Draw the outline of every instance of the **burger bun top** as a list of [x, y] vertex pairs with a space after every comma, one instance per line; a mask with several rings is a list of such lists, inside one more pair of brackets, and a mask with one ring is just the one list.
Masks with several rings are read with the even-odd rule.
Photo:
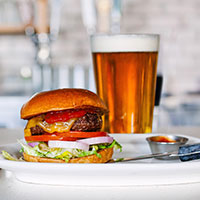
[[81, 109], [90, 108], [94, 109], [98, 112], [103, 114], [103, 113], [107, 112], [107, 109], [103, 101], [94, 93], [88, 90], [82, 89], [73, 89], [67, 88], [69, 89], [60, 89], [48, 91], [37, 93], [26, 103], [22, 106], [21, 111], [21, 118], [24, 119], [28, 119], [34, 116], [52, 111], [58, 111], [70, 109]]

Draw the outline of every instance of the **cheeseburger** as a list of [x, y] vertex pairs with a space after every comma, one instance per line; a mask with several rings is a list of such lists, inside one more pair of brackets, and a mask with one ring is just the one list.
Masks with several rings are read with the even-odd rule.
[[106, 133], [101, 131], [102, 125], [102, 115], [107, 112], [108, 112], [106, 107], [102, 100], [95, 94], [87, 90], [81, 89], [60, 89], [38, 93], [32, 97], [29, 101], [22, 106], [21, 111], [21, 118], [28, 121], [24, 131], [25, 144], [21, 142], [23, 155], [25, 161], [36, 162], [81, 163], [103, 163], [107, 162], [112, 158], [113, 148], [121, 148], [121, 146], [111, 137]]

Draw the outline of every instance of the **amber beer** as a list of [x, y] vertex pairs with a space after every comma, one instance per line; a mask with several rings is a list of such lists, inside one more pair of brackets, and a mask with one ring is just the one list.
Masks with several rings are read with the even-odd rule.
[[93, 61], [96, 83], [97, 92], [106, 104], [110, 112], [105, 116], [104, 125], [105, 130], [112, 133], [147, 133], [152, 131], [153, 110], [154, 106], [155, 94], [156, 79], [159, 37], [158, 35], [115, 35], [111, 36], [105, 35], [95, 35], [91, 37], [91, 48], [93, 57]]

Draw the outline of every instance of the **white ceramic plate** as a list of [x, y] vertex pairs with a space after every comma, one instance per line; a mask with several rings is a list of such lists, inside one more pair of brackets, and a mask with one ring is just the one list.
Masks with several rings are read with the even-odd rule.
[[[200, 160], [185, 162], [181, 162], [178, 160], [174, 160], [166, 161], [162, 160], [150, 159], [125, 163], [99, 164], [74, 164], [42, 163], [36, 163], [12, 161], [7, 160], [0, 156], [0, 167], [6, 170], [13, 172], [18, 180], [25, 182], [42, 184], [65, 185], [106, 186], [122, 186], [145, 185], [161, 185], [193, 183], [200, 182]], [[145, 138], [150, 136], [150, 134], [114, 134], [113, 136], [123, 147], [123, 153], [115, 153], [114, 157], [118, 158], [121, 157], [132, 157], [145, 154], [149, 154], [150, 150]], [[20, 153], [19, 152], [20, 146], [16, 143], [13, 144], [1, 145], [0, 150], [5, 150], [10, 153], [19, 157]], [[200, 139], [192, 137], [184, 136], [189, 138], [189, 143], [199, 143]], [[151, 134], [155, 136], [159, 134]]]

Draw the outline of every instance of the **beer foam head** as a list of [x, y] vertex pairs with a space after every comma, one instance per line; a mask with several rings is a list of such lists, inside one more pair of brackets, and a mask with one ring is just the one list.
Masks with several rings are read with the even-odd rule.
[[92, 52], [154, 52], [158, 51], [159, 47], [159, 35], [153, 34], [135, 34], [131, 35], [95, 35], [91, 36], [91, 48]]

